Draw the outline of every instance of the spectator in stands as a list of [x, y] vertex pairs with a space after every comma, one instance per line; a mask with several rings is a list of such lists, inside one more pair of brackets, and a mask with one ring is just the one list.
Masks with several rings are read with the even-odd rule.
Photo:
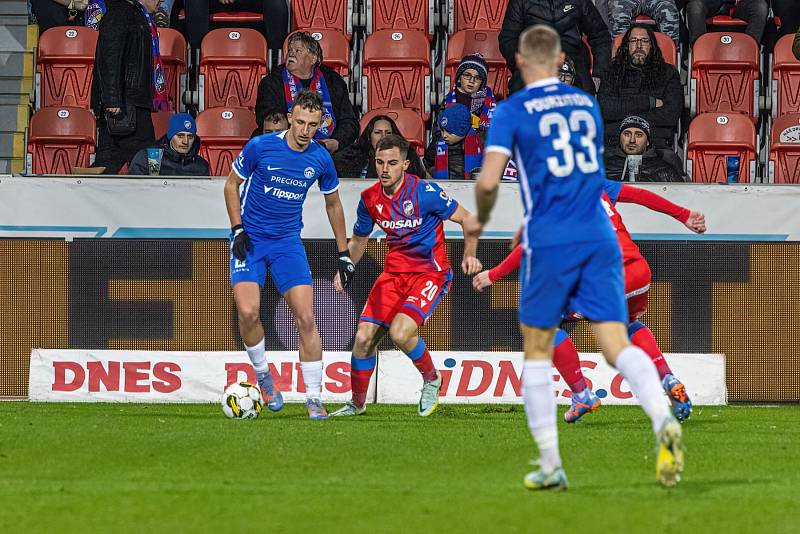
[[52, 27], [58, 26], [77, 25], [84, 25], [84, 13], [89, 3], [89, 0], [30, 0], [31, 10], [38, 24], [40, 35]]
[[760, 43], [766, 25], [769, 9], [766, 0], [688, 0], [686, 7], [686, 20], [688, 27], [690, 41], [692, 44], [707, 31], [706, 24], [706, 19], [711, 16], [727, 14], [733, 9], [733, 17], [747, 21], [745, 32]]
[[208, 32], [210, 27], [210, 15], [214, 13], [227, 12], [250, 12], [263, 14], [264, 32], [269, 48], [276, 52], [281, 48], [286, 37], [289, 19], [289, 9], [287, 0], [185, 0], [186, 33], [189, 43], [194, 49], [199, 49], [203, 38]]
[[482, 162], [482, 143], [476, 132], [472, 127], [472, 116], [468, 108], [462, 104], [456, 104], [444, 109], [440, 114], [438, 123], [439, 132], [430, 143], [425, 152], [425, 165], [432, 177], [437, 180], [455, 180], [474, 179], [472, 172], [480, 169]]
[[575, 65], [571, 58], [566, 56], [564, 61], [561, 66], [559, 70], [558, 76], [559, 80], [563, 83], [571, 86], [575, 84], [576, 78]]
[[652, 128], [652, 143], [659, 148], [673, 147], [678, 123], [684, 104], [683, 89], [678, 71], [671, 65], [665, 62], [652, 30], [648, 26], [634, 25], [626, 33], [617, 51], [607, 76], [602, 79], [597, 96], [605, 123], [606, 146], [617, 145], [616, 136], [621, 120], [634, 113], [647, 120]]
[[258, 124], [263, 124], [264, 116], [267, 110], [279, 110], [285, 113], [290, 112], [295, 95], [306, 88], [318, 92], [323, 99], [323, 123], [317, 132], [315, 139], [326, 147], [331, 154], [342, 148], [347, 147], [355, 141], [359, 131], [359, 124], [349, 97], [349, 91], [343, 78], [334, 70], [322, 64], [323, 60], [322, 50], [318, 42], [308, 33], [298, 31], [289, 39], [285, 63], [274, 69], [260, 82], [256, 104], [256, 118]]
[[[393, 134], [403, 136], [393, 119], [385, 115], [376, 115], [368, 123], [355, 143], [337, 152], [334, 157], [334, 162], [339, 176], [345, 178], [361, 178], [372, 179], [377, 178], [377, 172], [374, 161], [376, 147], [379, 140], [388, 135]], [[408, 151], [407, 158], [410, 162], [407, 172], [422, 178], [426, 178], [426, 171], [416, 152], [412, 149]]]
[[132, 175], [143, 175], [156, 174], [172, 176], [209, 176], [209, 163], [199, 155], [200, 140], [196, 133], [196, 124], [193, 118], [188, 113], [181, 113], [172, 116], [170, 120], [167, 135], [160, 141], [155, 149], [149, 148], [140, 150], [132, 159], [128, 173]]
[[800, 29], [800, 10], [798, 10], [797, 0], [771, 0], [772, 8], [775, 17], [780, 19], [780, 28], [779, 37], [794, 34]]
[[464, 57], [458, 66], [453, 84], [453, 88], [446, 96], [442, 104], [443, 109], [458, 103], [465, 105], [472, 113], [472, 128], [478, 132], [485, 132], [491, 119], [493, 111], [496, 106], [496, 100], [491, 88], [487, 83], [488, 75], [488, 65], [480, 53], [476, 52]]
[[289, 129], [288, 119], [285, 113], [277, 110], [270, 110], [264, 115], [263, 122], [263, 126], [258, 126], [251, 135], [251, 138], [261, 135]]
[[[591, 76], [597, 76], [606, 70], [610, 63], [611, 39], [608, 29], [591, 0], [509, 0], [499, 37], [500, 50], [513, 74], [508, 91], [513, 92], [522, 87], [523, 83], [515, 61], [515, 55], [519, 36], [525, 29], [534, 24], [546, 24], [556, 29], [561, 37], [561, 46], [564, 53], [574, 60], [578, 83], [575, 85], [592, 94], [597, 90]], [[582, 40], [583, 34], [587, 35], [593, 59], [593, 72], [590, 72], [590, 58]]]
[[658, 150], [654, 148], [650, 142], [650, 126], [646, 120], [637, 116], [629, 116], [624, 119], [620, 125], [617, 144], [613, 149], [606, 150], [604, 158], [607, 177], [614, 180], [625, 181], [656, 182], [677, 182], [684, 181], [682, 174], [676, 167], [666, 161]]
[[667, 35], [678, 45], [680, 37], [680, 13], [674, 0], [610, 0], [610, 26], [612, 38], [629, 30], [634, 17], [640, 14], [647, 15], [657, 23], [658, 31]]
[[158, 33], [151, 16], [157, 9], [159, 0], [107, 0], [107, 12], [100, 22], [92, 89], [92, 106], [98, 119], [98, 139], [94, 167], [105, 167], [105, 173], [114, 174], [141, 149], [152, 146], [155, 142], [151, 111], [165, 111], [169, 109], [164, 71], [158, 51]]

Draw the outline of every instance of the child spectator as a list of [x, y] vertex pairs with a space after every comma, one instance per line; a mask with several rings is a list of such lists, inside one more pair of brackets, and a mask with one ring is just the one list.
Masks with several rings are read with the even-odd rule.
[[444, 109], [441, 113], [438, 121], [439, 131], [426, 149], [425, 156], [425, 164], [434, 180], [454, 180], [473, 179], [472, 171], [481, 168], [482, 160], [483, 144], [472, 125], [472, 115], [465, 105], [457, 103]]
[[471, 126], [476, 132], [485, 132], [491, 119], [492, 113], [497, 103], [491, 88], [487, 85], [488, 73], [488, 67], [481, 53], [476, 52], [463, 58], [458, 67], [452, 89], [445, 98], [442, 107], [446, 108], [455, 104], [462, 104], [468, 108], [472, 115]]

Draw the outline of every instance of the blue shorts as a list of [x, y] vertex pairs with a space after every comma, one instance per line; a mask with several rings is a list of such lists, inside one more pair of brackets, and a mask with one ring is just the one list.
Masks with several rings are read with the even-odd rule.
[[260, 240], [251, 238], [252, 248], [246, 255], [245, 261], [241, 262], [233, 257], [232, 252], [230, 259], [230, 273], [231, 287], [240, 282], [257, 282], [262, 288], [265, 284], [267, 268], [278, 291], [283, 294], [293, 287], [300, 285], [312, 285], [312, 276], [303, 244], [299, 237], [292, 236], [288, 238], [269, 240]]
[[597, 322], [613, 321], [627, 324], [627, 308], [625, 296], [622, 258], [619, 242], [602, 241], [533, 248], [530, 252], [523, 255], [520, 274], [521, 287], [520, 292], [519, 321], [524, 325], [542, 328], [557, 327], [566, 312], [576, 312], [586, 319]]

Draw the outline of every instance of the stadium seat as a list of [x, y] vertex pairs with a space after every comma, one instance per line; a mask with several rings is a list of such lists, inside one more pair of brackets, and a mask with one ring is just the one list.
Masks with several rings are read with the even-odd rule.
[[200, 155], [208, 161], [210, 168], [211, 176], [226, 176], [230, 173], [232, 163], [249, 139], [256, 126], [255, 114], [251, 109], [232, 107], [219, 107], [206, 110], [197, 115], [197, 134], [201, 140]]
[[167, 134], [169, 121], [174, 113], [167, 111], [165, 112], [151, 112], [151, 116], [154, 128], [155, 135], [155, 139], [159, 140]]
[[500, 30], [509, 0], [453, 0], [448, 3], [448, 26], [450, 34], [467, 29], [477, 29]]
[[795, 113], [781, 116], [775, 119], [772, 125], [770, 137], [768, 171], [767, 175], [769, 183], [789, 183], [796, 184], [800, 183], [800, 114]]
[[186, 40], [180, 32], [169, 28], [158, 28], [159, 46], [163, 66], [165, 71], [168, 95], [171, 109], [175, 111], [180, 111], [184, 109], [182, 97], [187, 87], [187, 49]]
[[98, 32], [88, 27], [71, 26], [67, 27], [53, 27], [43, 33], [39, 40], [36, 64], [35, 85], [35, 109], [51, 106], [71, 106], [89, 108], [90, 104], [93, 73], [98, 36]]
[[734, 9], [731, 8], [728, 15], [718, 15], [706, 18], [706, 24], [710, 31], [718, 31], [732, 29], [744, 31], [748, 23], [744, 20], [732, 17]]
[[367, 37], [364, 45], [361, 82], [362, 106], [364, 112], [378, 108], [408, 108], [416, 110], [422, 114], [424, 120], [428, 119], [430, 112], [431, 74], [431, 63], [429, 43], [424, 33], [418, 31], [380, 30]]
[[730, 112], [747, 114], [755, 122], [759, 113], [760, 53], [758, 43], [749, 35], [742, 33], [706, 33], [695, 42], [692, 52], [690, 79], [690, 107], [692, 115], [708, 112]]
[[689, 177], [695, 182], [707, 182], [728, 183], [728, 164], [731, 157], [739, 157], [737, 179], [731, 182], [748, 183], [755, 179], [757, 138], [754, 125], [745, 115], [734, 113], [702, 113], [693, 119], [689, 126], [686, 164]]
[[395, 122], [400, 130], [400, 132], [411, 144], [419, 156], [423, 157], [426, 143], [425, 125], [419, 114], [413, 111], [406, 109], [399, 109], [379, 108], [362, 115], [360, 122], [361, 132], [375, 115], [385, 115], [391, 117]]
[[794, 56], [792, 51], [793, 35], [787, 35], [778, 40], [774, 49], [773, 67], [770, 81], [771, 99], [771, 113], [774, 118], [789, 113], [800, 113], [800, 62]]
[[[222, 12], [210, 14], [210, 22], [215, 23], [228, 25], [235, 27], [240, 24], [254, 24], [263, 22], [263, 13], [230, 11], [232, 12]], [[179, 20], [185, 20], [185, 10], [181, 9], [178, 16]]]
[[657, 26], [656, 21], [649, 16], [644, 14], [639, 14], [634, 17], [634, 24], [640, 24], [653, 26]]
[[27, 143], [28, 173], [39, 174], [72, 174], [72, 167], [86, 167], [91, 164], [90, 157], [95, 152], [96, 140], [96, 125], [94, 115], [89, 110], [78, 107], [65, 107], [60, 106], [43, 108], [34, 113], [29, 126]]
[[255, 29], [218, 29], [210, 31], [202, 40], [200, 54], [200, 64], [199, 103], [202, 109], [214, 107], [240, 107], [255, 108], [258, 86], [261, 80], [267, 73], [267, 44], [262, 34]]
[[[313, 38], [319, 42], [323, 53], [323, 63], [332, 68], [341, 76], [347, 80], [350, 75], [350, 45], [345, 35], [336, 30], [324, 29], [308, 29], [306, 30], [297, 30], [310, 33]], [[284, 58], [286, 57], [289, 37], [298, 32], [292, 32], [284, 42], [282, 52]]]
[[487, 83], [492, 89], [498, 100], [507, 97], [508, 81], [511, 74], [499, 49], [498, 36], [499, 32], [491, 30], [462, 30], [451, 36], [448, 42], [445, 69], [445, 90], [450, 91], [455, 83], [455, 73], [462, 58], [466, 55], [479, 51], [484, 57], [488, 66], [488, 78]]
[[365, 0], [366, 8], [366, 24], [367, 34], [371, 34], [377, 31], [385, 29], [406, 30], [416, 30], [425, 33], [430, 40], [434, 33], [434, 6], [437, 0]]
[[354, 0], [291, 0], [290, 5], [291, 31], [309, 28], [324, 28], [341, 31], [350, 40], [353, 32], [353, 8]]
[[[678, 59], [678, 51], [674, 41], [665, 34], [660, 32], [654, 32], [655, 34], [657, 43], [666, 62], [678, 68], [679, 68]], [[622, 42], [625, 34], [620, 34], [613, 40], [612, 47], [612, 56], [614, 55]]]

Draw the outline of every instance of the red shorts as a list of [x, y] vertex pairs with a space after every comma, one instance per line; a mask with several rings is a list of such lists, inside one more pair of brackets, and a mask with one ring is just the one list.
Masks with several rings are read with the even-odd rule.
[[401, 312], [413, 318], [420, 326], [424, 324], [433, 312], [441, 299], [442, 295], [448, 291], [452, 277], [451, 269], [445, 271], [416, 273], [382, 273], [374, 283], [359, 320], [378, 324], [388, 329], [396, 315]]
[[648, 301], [648, 294], [652, 276], [650, 268], [647, 262], [644, 258], [638, 258], [627, 261], [624, 265], [625, 289], [630, 323], [634, 322], [643, 314], [647, 311]]

